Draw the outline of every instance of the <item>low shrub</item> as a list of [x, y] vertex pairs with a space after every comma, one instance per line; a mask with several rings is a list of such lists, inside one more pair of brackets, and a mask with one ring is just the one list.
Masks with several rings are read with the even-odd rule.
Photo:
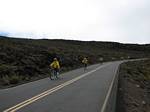
[[15, 84], [19, 83], [22, 79], [19, 75], [11, 75], [13, 76], [9, 77], [9, 83], [11, 84]]

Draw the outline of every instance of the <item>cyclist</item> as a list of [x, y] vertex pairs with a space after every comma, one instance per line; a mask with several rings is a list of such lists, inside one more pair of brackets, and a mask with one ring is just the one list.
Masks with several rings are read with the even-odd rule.
[[103, 64], [103, 59], [104, 61], [103, 57], [100, 57], [99, 60], [100, 64]]
[[87, 68], [88, 61], [87, 58], [84, 58], [82, 61], [83, 66], [84, 64], [84, 72]]
[[[54, 76], [55, 76], [56, 79], [58, 79], [58, 76], [60, 67], [59, 60], [58, 62], [57, 58], [54, 58], [52, 63], [50, 65], [51, 68]], [[52, 77], [52, 75], [50, 75], [50, 79], [53, 80]]]

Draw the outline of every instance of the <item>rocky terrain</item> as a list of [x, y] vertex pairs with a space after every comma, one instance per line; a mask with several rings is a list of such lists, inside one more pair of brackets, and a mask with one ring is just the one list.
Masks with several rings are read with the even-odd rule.
[[128, 62], [121, 65], [121, 66], [119, 78], [118, 94], [117, 97], [117, 111], [115, 112], [150, 112], [150, 60], [144, 60], [146, 61]]

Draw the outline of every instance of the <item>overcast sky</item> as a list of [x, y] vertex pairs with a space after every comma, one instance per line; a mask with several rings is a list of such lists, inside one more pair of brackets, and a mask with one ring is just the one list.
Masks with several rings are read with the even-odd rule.
[[80, 40], [86, 40], [109, 41], [113, 41], [127, 43], [150, 43], [150, 0], [0, 0], [0, 35], [12, 36], [16, 37], [39, 38], [58, 38]]

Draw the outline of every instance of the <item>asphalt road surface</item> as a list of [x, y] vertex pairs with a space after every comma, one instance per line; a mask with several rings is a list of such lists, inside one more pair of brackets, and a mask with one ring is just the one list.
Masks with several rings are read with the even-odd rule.
[[112, 80], [114, 76], [116, 74], [121, 61], [116, 61], [118, 62], [110, 62], [102, 64], [98, 64], [89, 66], [87, 70], [84, 72], [83, 68], [78, 69], [59, 75], [60, 79], [51, 81], [49, 78], [47, 78], [29, 83], [25, 84], [15, 87], [7, 89], [1, 89], [0, 92], [0, 112], [100, 112]]

